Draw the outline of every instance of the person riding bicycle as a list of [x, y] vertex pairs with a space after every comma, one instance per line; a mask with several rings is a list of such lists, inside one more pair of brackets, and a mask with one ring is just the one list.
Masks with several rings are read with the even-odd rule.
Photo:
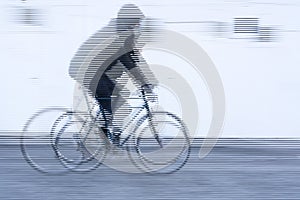
[[[125, 101], [120, 93], [124, 84], [122, 81], [122, 75], [126, 72], [132, 79], [139, 86], [149, 95], [153, 94], [153, 88], [157, 85], [157, 81], [147, 64], [140, 54], [141, 44], [137, 45], [140, 34], [142, 20], [146, 18], [138, 7], [132, 4], [126, 4], [119, 10], [117, 18], [111, 21], [109, 25], [96, 33], [92, 36], [81, 46], [72, 60], [70, 65], [69, 72], [70, 76], [88, 89], [88, 94], [94, 97], [103, 110], [107, 123], [102, 129], [105, 135], [109, 136], [108, 124], [111, 124], [115, 112]], [[121, 133], [120, 128], [113, 126], [113, 143], [118, 145]]]

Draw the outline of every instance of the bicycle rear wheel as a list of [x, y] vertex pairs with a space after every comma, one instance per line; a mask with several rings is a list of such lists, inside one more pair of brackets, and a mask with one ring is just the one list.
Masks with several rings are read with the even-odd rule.
[[[103, 134], [97, 119], [89, 114], [83, 113], [69, 112], [60, 116], [55, 122], [51, 130], [52, 137], [53, 139], [52, 143], [52, 147], [56, 155], [63, 166], [71, 171], [80, 172], [88, 172], [97, 169], [101, 164], [106, 155], [106, 138]], [[71, 148], [76, 149], [77, 153], [81, 154], [80, 160], [78, 159], [74, 159], [72, 154], [69, 153]], [[95, 147], [95, 151], [92, 152], [87, 150], [86, 145], [92, 145]], [[70, 145], [70, 141], [76, 144]]]
[[[21, 151], [26, 162], [33, 168], [38, 171], [42, 173], [53, 174], [63, 174], [68, 172], [69, 170], [62, 166], [56, 155], [52, 148], [51, 140], [52, 141], [51, 129], [55, 120], [64, 113], [68, 112], [68, 108], [58, 107], [48, 107], [50, 108], [45, 108], [38, 111], [34, 114], [28, 120], [24, 125], [21, 137], [20, 142]], [[76, 159], [80, 160], [79, 154]]]

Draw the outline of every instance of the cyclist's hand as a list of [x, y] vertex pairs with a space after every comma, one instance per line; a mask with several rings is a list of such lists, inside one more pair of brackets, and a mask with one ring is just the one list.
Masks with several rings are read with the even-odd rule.
[[154, 85], [150, 84], [146, 84], [142, 86], [142, 90], [143, 90], [145, 95], [147, 99], [148, 100], [152, 102], [155, 102], [157, 98], [157, 96], [154, 92]]
[[146, 84], [142, 86], [142, 90], [146, 93], [152, 93], [152, 92], [154, 88], [155, 87], [151, 84]]

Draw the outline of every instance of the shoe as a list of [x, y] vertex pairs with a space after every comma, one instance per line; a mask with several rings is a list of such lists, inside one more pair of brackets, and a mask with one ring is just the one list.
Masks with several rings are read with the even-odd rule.
[[121, 132], [119, 128], [114, 128], [113, 131], [113, 137], [112, 141], [115, 146], [119, 147], [120, 145], [120, 140]]

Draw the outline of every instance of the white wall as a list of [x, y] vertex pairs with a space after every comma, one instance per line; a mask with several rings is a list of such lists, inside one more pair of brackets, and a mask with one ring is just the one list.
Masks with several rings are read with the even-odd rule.
[[[299, 119], [300, 121], [300, 71], [299, 40], [300, 22], [300, 1], [249, 1], [245, 3], [241, 1], [198, 1], [194, 0], [182, 1], [176, 0], [157, 1], [143, 0], [141, 1], [131, 1], [136, 3], [146, 15], [161, 19], [166, 22], [190, 22], [188, 23], [167, 23], [167, 28], [180, 32], [193, 39], [206, 50], [218, 69], [223, 81], [227, 102], [226, 120], [223, 135], [225, 137], [297, 137], [300, 132]], [[72, 106], [73, 82], [67, 74], [69, 62], [79, 46], [91, 34], [106, 24], [110, 18], [115, 17], [118, 10], [126, 1], [73, 0], [55, 1], [45, 0], [41, 1], [33, 0], [25, 2], [18, 1], [2, 0], [0, 4], [0, 48], [2, 65], [0, 69], [1, 79], [0, 89], [1, 93], [1, 107], [0, 128], [3, 133], [7, 130], [21, 130], [24, 122], [37, 108], [62, 105], [68, 107]], [[271, 26], [277, 29], [275, 42], [257, 42], [232, 33], [233, 17], [259, 16], [261, 26]], [[30, 26], [19, 23], [14, 19], [18, 10], [23, 7], [35, 8], [43, 12], [42, 25]], [[217, 37], [208, 29], [209, 23], [204, 21], [213, 21], [226, 22], [227, 28], [223, 34]]]

